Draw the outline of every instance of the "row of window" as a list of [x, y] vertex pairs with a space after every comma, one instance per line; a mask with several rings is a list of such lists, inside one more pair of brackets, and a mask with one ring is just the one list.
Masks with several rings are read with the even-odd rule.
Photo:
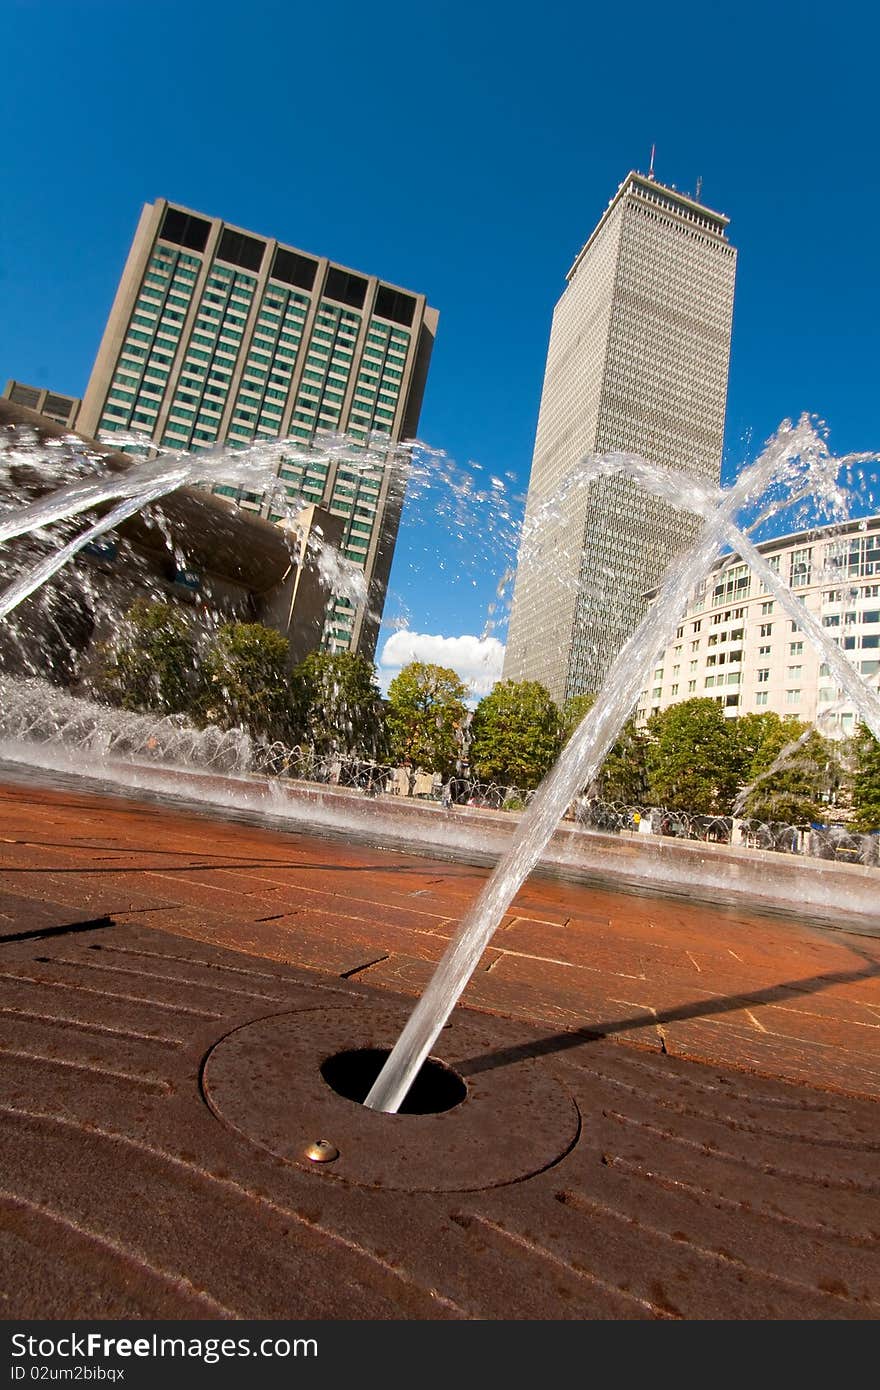
[[198, 258], [160, 246], [156, 248], [148, 265], [104, 409], [101, 428], [110, 432], [131, 425], [149, 430], [153, 427], [165, 382], [176, 350], [201, 263]]
[[822, 620], [823, 627], [830, 628], [856, 624], [860, 622], [864, 624], [873, 624], [880, 623], [880, 609], [864, 610], [860, 612], [850, 610], [840, 614], [826, 615]]
[[[880, 584], [875, 583], [856, 587], [829, 589], [822, 592], [822, 603], [826, 604], [880, 597]], [[851, 554], [848, 549], [845, 558], [847, 569], [851, 565], [855, 570], [862, 571], [866, 565], [873, 565], [876, 561], [880, 542], [871, 536], [859, 543], [858, 551]], [[713, 592], [712, 606], [724, 601], [724, 597], [748, 597], [748, 592], [736, 593], [737, 586], [741, 585], [742, 575], [736, 570], [730, 572], [738, 578], [717, 584]], [[791, 587], [804, 587], [804, 566], [808, 562], [802, 559], [795, 561], [793, 555], [790, 570]], [[699, 613], [705, 606], [705, 584], [697, 588], [691, 610]], [[778, 573], [780, 556], [767, 557], [767, 564]], [[761, 613], [773, 612], [773, 600], [761, 604]], [[713, 623], [726, 621], [731, 614], [713, 615]], [[880, 569], [865, 572], [880, 573]]]
[[[831, 713], [825, 716], [826, 725], [830, 723], [838, 726], [844, 734], [851, 734], [855, 727], [856, 717], [854, 713], [849, 711], [845, 711], [838, 713]], [[737, 694], [723, 696], [715, 696], [716, 700], [729, 708], [739, 707], [742, 698]], [[755, 696], [755, 703], [756, 707], [766, 706], [768, 702], [767, 692], [757, 692]], [[800, 703], [800, 691], [795, 691], [787, 692], [792, 698], [786, 702], [794, 707]], [[638, 711], [638, 720], [643, 721], [647, 711], [641, 707]], [[827, 692], [827, 699], [836, 698], [835, 692]], [[655, 706], [654, 713], [659, 709]]]

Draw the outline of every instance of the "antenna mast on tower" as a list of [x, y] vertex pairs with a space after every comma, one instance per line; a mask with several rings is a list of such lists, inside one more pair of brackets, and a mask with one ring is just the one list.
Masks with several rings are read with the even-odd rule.
[[655, 144], [652, 143], [649, 168], [647, 177], [653, 180], [654, 178]]

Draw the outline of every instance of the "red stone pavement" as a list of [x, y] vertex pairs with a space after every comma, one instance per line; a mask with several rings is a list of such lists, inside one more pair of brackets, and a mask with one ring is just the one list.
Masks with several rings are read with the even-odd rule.
[[[520, 891], [463, 997], [467, 1005], [561, 1030], [592, 1029], [642, 1048], [753, 1069], [771, 1075], [877, 1098], [880, 1094], [880, 889], [876, 938], [752, 911], [672, 898], [649, 898], [535, 876]], [[487, 876], [488, 869], [189, 815], [154, 806], [75, 793], [0, 787], [0, 892], [141, 925], [243, 952], [417, 996]]]
[[[286, 1118], [278, 1115], [286, 1064], [319, 1044], [299, 1027], [308, 1015], [331, 1042], [363, 1046], [401, 1021], [488, 873], [483, 868], [214, 819], [128, 800], [8, 784], [0, 788], [0, 1056], [2, 1060], [0, 1242], [5, 1316], [334, 1317], [875, 1317], [880, 1310], [878, 1126], [880, 1079], [880, 937], [676, 898], [645, 898], [534, 875], [523, 888], [489, 947], [438, 1050], [467, 1078], [471, 1099], [445, 1116], [381, 1117], [335, 1097], [327, 1116], [342, 1157], [320, 1174], [285, 1149]], [[324, 1124], [326, 1088], [317, 1082], [302, 1111]]]

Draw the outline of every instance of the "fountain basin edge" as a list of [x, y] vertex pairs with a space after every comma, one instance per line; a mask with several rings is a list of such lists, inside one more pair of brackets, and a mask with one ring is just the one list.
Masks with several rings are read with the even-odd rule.
[[[880, 914], [877, 909], [880, 874], [872, 867], [725, 845], [640, 835], [613, 835], [561, 822], [547, 846], [538, 869], [582, 883], [612, 884], [617, 890], [657, 894], [735, 908], [737, 903], [860, 935], [880, 936]], [[368, 798], [353, 790], [252, 776], [232, 776], [142, 762], [110, 760], [102, 765], [102, 778], [121, 789], [173, 796], [188, 810], [207, 815], [217, 810], [265, 815], [278, 830], [288, 821], [292, 829], [343, 834], [359, 842], [481, 865], [493, 864], [506, 849], [519, 821], [519, 813], [467, 807], [445, 809], [436, 803], [384, 795]], [[0, 760], [76, 776], [89, 776], [81, 761], [45, 744], [0, 744]]]

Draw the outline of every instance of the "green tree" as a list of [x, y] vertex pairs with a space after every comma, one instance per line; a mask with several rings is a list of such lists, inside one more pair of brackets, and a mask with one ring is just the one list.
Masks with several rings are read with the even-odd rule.
[[[617, 740], [608, 753], [596, 779], [586, 791], [606, 801], [621, 801], [631, 804], [643, 802], [646, 794], [647, 782], [646, 751], [647, 739], [644, 731], [637, 728], [632, 718], [624, 725]], [[575, 730], [595, 704], [597, 697], [594, 693], [588, 692], [568, 698], [563, 707], [561, 717], [561, 734], [563, 746], [567, 744]]]
[[856, 830], [866, 833], [880, 829], [880, 744], [865, 725], [861, 723], [854, 742], [855, 771], [852, 788], [853, 824]]
[[714, 699], [694, 698], [669, 707], [652, 716], [647, 725], [649, 744], [647, 749], [648, 795], [652, 804], [699, 814], [723, 815], [729, 812], [740, 778], [741, 759], [736, 735], [720, 705]]
[[735, 808], [746, 817], [799, 824], [822, 817], [829, 798], [834, 795], [843, 778], [843, 771], [839, 758], [831, 745], [808, 724], [792, 716], [782, 718], [773, 711], [745, 715], [732, 722], [739, 749], [740, 775], [743, 786]]
[[377, 759], [385, 755], [385, 715], [373, 665], [362, 656], [351, 652], [330, 653], [315, 652], [308, 655], [293, 672], [297, 688], [300, 736], [319, 754], [356, 754]]
[[561, 711], [561, 740], [563, 745], [568, 742], [571, 736], [595, 703], [597, 696], [591, 691], [569, 697], [565, 702]]
[[741, 777], [744, 784], [748, 785], [769, 768], [783, 750], [806, 733], [809, 726], [792, 715], [781, 718], [776, 712], [764, 711], [744, 715], [732, 721], [739, 751]]
[[387, 725], [392, 756], [428, 770], [446, 775], [453, 770], [459, 751], [459, 736], [467, 715], [468, 688], [454, 670], [429, 663], [411, 662], [400, 671], [389, 686], [387, 709]]
[[470, 754], [471, 762], [479, 777], [527, 789], [536, 787], [555, 761], [560, 749], [560, 714], [547, 689], [537, 681], [506, 681], [497, 683], [475, 712], [472, 725], [473, 735]]
[[[802, 740], [797, 748], [791, 745], [797, 741], [797, 732], [790, 728], [786, 733], [793, 735], [754, 783], [743, 804], [742, 811], [745, 816], [769, 822], [781, 822], [798, 825], [827, 818], [828, 800], [842, 779], [842, 769], [835, 753], [828, 742], [816, 731], [802, 725]], [[779, 766], [773, 767], [778, 758]]]
[[160, 601], [138, 599], [126, 613], [115, 641], [103, 645], [94, 681], [97, 691], [111, 703], [126, 709], [170, 713], [186, 713], [192, 708], [199, 680], [199, 667], [195, 637], [189, 621], [179, 608]]
[[287, 667], [290, 644], [279, 633], [260, 624], [227, 623], [220, 627], [204, 654], [202, 668], [202, 687], [198, 707], [200, 716], [204, 721], [224, 728], [241, 727], [254, 737], [266, 741], [291, 741], [296, 723], [295, 697]]
[[624, 725], [617, 740], [609, 752], [600, 770], [598, 778], [598, 792], [603, 800], [624, 802], [629, 805], [645, 803], [648, 790], [648, 776], [647, 759], [649, 740], [644, 730], [637, 728], [633, 719], [629, 719]]

